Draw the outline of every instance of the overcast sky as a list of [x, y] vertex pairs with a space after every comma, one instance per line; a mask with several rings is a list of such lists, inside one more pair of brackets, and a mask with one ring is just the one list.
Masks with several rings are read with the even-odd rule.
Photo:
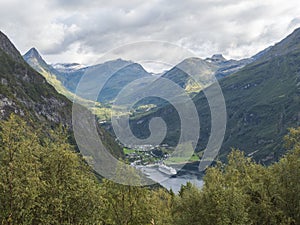
[[43, 56], [49, 63], [64, 62], [76, 62], [86, 64], [94, 64], [101, 55], [110, 50], [126, 44], [142, 41], [156, 40], [181, 46], [191, 51], [198, 56], [204, 58], [216, 53], [222, 53], [225, 57], [238, 59], [251, 56], [263, 49], [279, 41], [300, 25], [300, 0], [250, 0], [246, 1], [234, 0], [152, 0], [147, 1], [130, 0], [126, 1], [122, 0], [33, 0], [29, 1], [19, 0], [0, 0], [0, 29], [7, 34], [21, 52], [24, 53], [33, 46], [37, 48]]

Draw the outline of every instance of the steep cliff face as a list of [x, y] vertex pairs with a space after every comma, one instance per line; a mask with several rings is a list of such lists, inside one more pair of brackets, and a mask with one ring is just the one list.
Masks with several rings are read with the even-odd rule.
[[71, 102], [69, 101], [63, 96], [57, 93], [53, 87], [46, 82], [45, 78], [35, 71], [25, 62], [20, 54], [7, 37], [2, 33], [0, 33], [0, 81], [0, 118], [5, 118], [12, 112], [29, 118], [35, 120], [48, 123], [53, 123], [57, 124], [60, 123], [70, 126], [71, 116]]

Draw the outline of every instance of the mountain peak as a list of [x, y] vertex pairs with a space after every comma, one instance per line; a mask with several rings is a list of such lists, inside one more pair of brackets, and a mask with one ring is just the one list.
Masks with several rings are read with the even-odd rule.
[[37, 64], [42, 66], [43, 67], [48, 67], [48, 65], [47, 64], [39, 53], [37, 49], [33, 47], [34, 48], [32, 48], [23, 56], [24, 60], [32, 66], [34, 67], [33, 64]]
[[23, 61], [23, 59], [20, 53], [15, 47], [9, 39], [4, 33], [0, 31], [0, 50], [4, 51], [5, 53], [11, 57], [16, 61], [21, 62]]
[[36, 54], [39, 55], [39, 54], [38, 50], [34, 47], [32, 47], [28, 52], [32, 54]]
[[42, 59], [42, 58], [37, 49], [33, 47], [24, 55], [24, 58], [27, 62], [27, 59], [31, 58], [35, 58], [39, 60]]
[[211, 58], [207, 58], [204, 60], [210, 63], [222, 63], [227, 61], [227, 59], [221, 54], [214, 54]]
[[226, 61], [226, 60], [222, 54], [214, 54], [211, 58], [212, 60], [217, 61]]

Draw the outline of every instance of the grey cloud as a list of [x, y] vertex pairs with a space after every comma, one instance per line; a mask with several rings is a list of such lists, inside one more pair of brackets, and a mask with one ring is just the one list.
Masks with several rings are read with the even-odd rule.
[[292, 20], [289, 25], [289, 28], [294, 28], [300, 26], [300, 17], [299, 17], [292, 19]]
[[[8, 3], [0, 2], [0, 27], [11, 36], [22, 52], [33, 45], [50, 58], [60, 59], [68, 53], [81, 57], [88, 55], [97, 57], [109, 50], [125, 44], [146, 40], [159, 40], [178, 44], [187, 48], [200, 56], [205, 57], [215, 53], [223, 53], [230, 57], [235, 57], [239, 58], [249, 56], [278, 41], [284, 37], [300, 24], [300, 4], [295, 0], [282, 1], [281, 5], [279, 0], [268, 0], [264, 1], [258, 0], [245, 1], [233, 0], [192, 0], [188, 1], [176, 0], [165, 0], [143, 1], [133, 0], [129, 1], [115, 0], [106, 1], [92, 0], [88, 1], [80, 0], [55, 0], [51, 1], [41, 0], [34, 0], [29, 4], [19, 0], [12, 0]], [[63, 61], [73, 60], [72, 55]]]

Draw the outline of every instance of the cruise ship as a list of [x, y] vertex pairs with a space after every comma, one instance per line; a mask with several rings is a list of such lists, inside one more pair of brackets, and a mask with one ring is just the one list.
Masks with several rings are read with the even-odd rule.
[[159, 171], [168, 175], [173, 176], [171, 175], [176, 175], [177, 173], [176, 169], [173, 168], [165, 165], [166, 164], [159, 164], [158, 169]]

